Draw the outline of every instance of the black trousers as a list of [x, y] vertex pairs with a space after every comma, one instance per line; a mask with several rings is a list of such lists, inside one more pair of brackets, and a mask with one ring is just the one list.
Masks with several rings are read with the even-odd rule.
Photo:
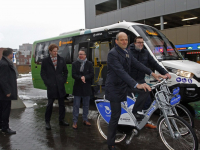
[[115, 144], [115, 140], [116, 134], [118, 123], [121, 113], [121, 102], [110, 102], [111, 110], [111, 118], [109, 122], [108, 131], [108, 135], [107, 142], [109, 146], [114, 146]]
[[150, 93], [146, 101], [145, 102], [144, 107], [143, 105], [143, 110], [147, 110], [151, 105], [152, 101], [152, 99], [150, 95]]
[[[115, 140], [117, 129], [118, 123], [121, 113], [121, 102], [110, 102], [111, 110], [111, 117], [108, 128], [108, 135], [107, 142], [109, 146], [114, 146], [115, 144]], [[136, 102], [133, 109], [133, 113], [136, 113], [137, 111], [141, 111], [149, 95], [149, 92], [145, 92], [144, 90], [134, 89], [135, 90], [131, 92], [137, 93], [139, 94], [136, 100]]]
[[9, 119], [11, 108], [11, 100], [1, 100], [0, 103], [0, 125], [2, 128], [2, 130], [5, 130], [9, 128]]
[[[46, 109], [45, 116], [45, 120], [46, 122], [50, 122], [51, 117], [53, 108], [53, 104], [55, 99], [48, 99], [48, 103]], [[64, 98], [58, 98], [59, 110], [59, 121], [60, 121], [64, 120], [65, 116], [65, 111]]]
[[138, 96], [134, 105], [132, 112], [135, 113], [138, 111], [142, 111], [142, 110], [144, 107], [145, 102], [146, 102], [150, 95], [150, 94], [147, 90], [146, 92], [143, 90], [141, 90], [136, 88], [131, 92], [136, 93], [138, 93]]

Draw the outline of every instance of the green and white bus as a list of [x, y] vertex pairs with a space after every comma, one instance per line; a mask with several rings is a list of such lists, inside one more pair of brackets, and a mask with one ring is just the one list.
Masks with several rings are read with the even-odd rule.
[[[91, 29], [80, 30], [72, 32], [64, 33], [56, 37], [35, 41], [33, 45], [31, 66], [33, 83], [34, 87], [41, 89], [46, 89], [46, 88], [40, 76], [41, 63], [42, 59], [48, 56], [48, 46], [53, 43], [57, 44], [59, 48], [58, 54], [66, 60], [66, 64], [68, 69], [68, 77], [67, 81], [65, 85], [67, 94], [72, 94], [74, 81], [72, 77], [72, 62], [76, 60], [78, 56], [78, 52], [80, 48], [84, 47], [85, 48], [88, 60], [93, 62], [94, 66], [94, 74], [95, 72], [94, 81], [92, 87], [96, 97], [102, 98], [104, 94], [104, 87], [106, 78], [107, 64], [107, 55], [110, 49], [114, 48], [115, 42], [115, 37], [117, 33], [122, 31], [127, 33], [129, 40], [129, 44], [133, 43], [135, 36], [142, 36], [144, 39], [144, 46], [158, 63], [171, 73], [172, 78], [168, 84], [171, 87], [175, 87], [179, 86], [181, 90], [180, 92], [182, 99], [180, 99], [186, 103], [200, 100], [200, 64], [191, 61], [185, 60], [170, 41], [158, 30], [150, 26], [142, 24], [130, 22], [121, 22], [112, 25]], [[146, 81], [149, 82], [148, 76]]]

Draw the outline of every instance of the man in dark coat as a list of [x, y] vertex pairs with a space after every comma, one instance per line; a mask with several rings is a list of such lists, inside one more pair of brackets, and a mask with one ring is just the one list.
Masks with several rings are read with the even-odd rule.
[[90, 96], [91, 95], [92, 95], [91, 85], [93, 77], [94, 77], [94, 71], [92, 62], [88, 61], [86, 57], [86, 54], [83, 48], [78, 52], [79, 57], [78, 55], [77, 61], [73, 62], [72, 65], [72, 76], [75, 80], [73, 90], [74, 99], [73, 106], [73, 126], [71, 126], [75, 129], [77, 129], [77, 124], [79, 112], [80, 102], [82, 98], [83, 106], [83, 124], [87, 126], [91, 126], [91, 123], [89, 122], [87, 117], [88, 115]]
[[[171, 78], [171, 75], [161, 66], [157, 63], [157, 62], [151, 55], [148, 51], [148, 50], [144, 48], [144, 41], [142, 37], [140, 36], [135, 38], [134, 43], [130, 44], [129, 48], [132, 55], [135, 58], [141, 63], [147, 67], [148, 67], [152, 68], [156, 70], [161, 74], [167, 76], [169, 78]], [[134, 80], [141, 84], [143, 83], [147, 83], [145, 81], [145, 73], [141, 71], [134, 68], [133, 70], [132, 68], [131, 76]], [[149, 93], [146, 101], [144, 107], [143, 105], [143, 110], [147, 110], [151, 104], [151, 98]], [[156, 126], [155, 126], [150, 123], [146, 124], [146, 127], [152, 128], [156, 128]]]
[[[146, 83], [142, 84], [138, 84], [130, 75], [132, 68], [135, 68], [148, 74], [153, 76], [157, 79], [164, 76], [158, 75], [157, 75], [140, 63], [133, 57], [130, 56], [130, 51], [126, 49], [128, 44], [128, 38], [126, 34], [127, 33], [121, 32], [116, 35], [116, 39], [115, 41], [117, 46], [110, 50], [108, 54], [107, 65], [107, 74], [106, 85], [105, 98], [110, 101], [111, 111], [111, 118], [109, 123], [108, 132], [108, 148], [112, 150], [115, 150], [115, 137], [118, 123], [121, 113], [121, 103], [122, 101], [126, 101], [126, 99], [128, 92], [128, 88], [135, 89], [135, 88], [139, 89], [143, 89], [143, 93], [147, 93], [144, 90], [146, 91], [150, 91], [151, 89]], [[143, 101], [142, 97], [139, 101]], [[136, 103], [139, 100], [137, 99]], [[136, 118], [136, 114], [134, 114]]]
[[13, 50], [9, 48], [8, 48], [3, 51], [3, 56], [1, 60], [0, 61], [0, 127], [2, 130], [2, 132], [9, 134], [16, 134], [16, 131], [11, 130], [9, 127], [9, 119], [11, 108], [11, 100], [17, 100], [17, 72], [15, 67], [12, 61], [13, 55]]
[[[148, 51], [148, 50], [144, 48], [144, 42], [143, 38], [139, 36], [135, 38], [134, 43], [130, 44], [130, 46], [129, 48], [132, 55], [135, 58], [141, 63], [147, 67], [153, 68], [153, 69], [157, 70], [160, 74], [165, 75], [169, 78], [171, 78], [171, 75], [161, 66], [158, 63], [151, 55]], [[133, 69], [131, 73], [131, 77], [139, 83], [146, 83], [145, 80], [145, 73], [136, 69]]]
[[53, 107], [53, 103], [55, 99], [58, 99], [59, 107], [59, 125], [65, 126], [69, 126], [69, 124], [64, 121], [65, 115], [65, 111], [64, 98], [66, 94], [65, 88], [64, 84], [66, 83], [67, 79], [68, 72], [64, 58], [60, 57], [57, 53], [58, 53], [58, 46], [55, 44], [51, 44], [49, 47], [49, 53], [50, 53], [49, 57], [43, 59], [41, 67], [41, 76], [47, 88], [47, 92], [48, 102], [45, 114], [46, 129], [49, 130], [51, 130], [50, 120], [52, 112]]

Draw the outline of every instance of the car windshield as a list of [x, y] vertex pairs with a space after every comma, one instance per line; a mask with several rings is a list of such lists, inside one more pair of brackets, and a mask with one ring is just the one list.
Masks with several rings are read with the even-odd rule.
[[166, 60], [182, 60], [183, 58], [182, 56], [174, 46], [164, 35], [164, 34], [159, 31], [158, 30], [148, 26], [140, 25], [133, 25], [132, 27], [138, 32], [140, 36], [142, 36], [145, 42], [148, 46], [159, 61]]

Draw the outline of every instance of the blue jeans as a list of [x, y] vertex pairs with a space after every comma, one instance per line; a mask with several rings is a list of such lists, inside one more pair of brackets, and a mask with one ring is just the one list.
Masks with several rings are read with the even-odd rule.
[[82, 97], [83, 105], [83, 121], [88, 121], [88, 117], [87, 119], [89, 109], [90, 97], [91, 96], [74, 96], [73, 107], [73, 122], [76, 123], [78, 122], [79, 111], [81, 99]]

